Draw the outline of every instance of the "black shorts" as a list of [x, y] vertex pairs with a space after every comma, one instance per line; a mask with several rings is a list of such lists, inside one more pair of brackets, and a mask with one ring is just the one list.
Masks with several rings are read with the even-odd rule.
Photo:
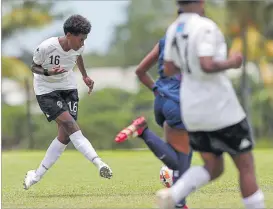
[[235, 155], [246, 152], [252, 150], [254, 143], [251, 134], [249, 125], [246, 118], [237, 124], [215, 131], [207, 132], [200, 131], [196, 132], [189, 132], [190, 142], [192, 149], [199, 152], [207, 152], [212, 153], [216, 155], [222, 155], [225, 151], [231, 155]]
[[78, 108], [78, 101], [79, 101], [77, 89], [74, 89], [70, 90], [60, 90], [51, 92], [47, 94], [40, 95], [36, 95], [37, 100], [41, 109], [49, 122], [56, 119], [59, 115], [66, 111], [69, 111], [70, 115], [76, 120], [77, 120]]

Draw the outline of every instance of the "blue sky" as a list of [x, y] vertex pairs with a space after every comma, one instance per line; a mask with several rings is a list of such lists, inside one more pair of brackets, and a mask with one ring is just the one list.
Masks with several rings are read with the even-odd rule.
[[[102, 0], [92, 1], [83, 1], [75, 0], [73, 1], [62, 1], [57, 3], [55, 10], [58, 11], [68, 10], [71, 11], [64, 19], [73, 14], [80, 14], [84, 16], [89, 19], [92, 25], [92, 29], [91, 33], [86, 41], [85, 52], [97, 51], [102, 53], [106, 51], [109, 44], [114, 27], [117, 24], [124, 22], [126, 19], [125, 9], [129, 2], [125, 0], [123, 1], [106, 1]], [[23, 34], [17, 35], [9, 40], [2, 47], [2, 53], [15, 56], [21, 54], [20, 48], [24, 48], [32, 51], [40, 42], [49, 37], [53, 34], [57, 32], [61, 35], [63, 34], [62, 27], [63, 21], [56, 21], [48, 26], [41, 29], [35, 30], [31, 30], [28, 32]]]

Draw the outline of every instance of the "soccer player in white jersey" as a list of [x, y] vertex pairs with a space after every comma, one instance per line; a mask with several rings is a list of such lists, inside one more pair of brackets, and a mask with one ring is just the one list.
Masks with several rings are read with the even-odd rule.
[[70, 140], [77, 150], [81, 152], [84, 156], [98, 168], [101, 177], [108, 178], [112, 178], [112, 172], [109, 166], [100, 159], [90, 142], [82, 133], [77, 123], [78, 101], [79, 101], [76, 80], [73, 70], [76, 63], [82, 75], [83, 80], [89, 88], [89, 94], [92, 92], [94, 81], [88, 77], [84, 65], [82, 55], [84, 47], [84, 42], [91, 30], [91, 24], [87, 19], [79, 15], [73, 15], [66, 20], [63, 26], [65, 36], [59, 37], [53, 37], [44, 41], [35, 49], [31, 69], [34, 75], [34, 90], [40, 107], [49, 122], [55, 120], [57, 124], [58, 134], [49, 147], [43, 160], [37, 169], [28, 171], [23, 184], [25, 189], [29, 189], [34, 184], [41, 180], [43, 176], [47, 171], [57, 160], [65, 149]]
[[190, 143], [193, 149], [199, 152], [204, 162], [204, 166], [193, 166], [180, 178], [172, 188], [161, 190], [157, 193], [158, 204], [160, 208], [171, 208], [183, 198], [187, 196], [196, 189], [205, 185], [219, 177], [223, 172], [224, 167], [223, 156], [225, 152], [230, 155], [238, 170], [239, 174], [240, 187], [244, 205], [246, 209], [264, 209], [265, 207], [263, 192], [258, 187], [256, 180], [253, 156], [251, 151], [253, 147], [253, 143], [249, 125], [246, 119], [246, 115], [237, 98], [231, 82], [223, 71], [233, 68], [240, 68], [243, 59], [241, 53], [236, 53], [227, 58], [227, 46], [223, 34], [215, 23], [210, 19], [200, 16], [204, 11], [204, 2], [200, 0], [177, 0], [178, 5], [184, 12], [174, 22], [168, 29], [166, 36], [165, 55], [165, 70], [168, 75], [175, 73], [179, 66], [183, 71], [183, 82], [181, 82], [181, 106], [183, 119], [190, 136]]

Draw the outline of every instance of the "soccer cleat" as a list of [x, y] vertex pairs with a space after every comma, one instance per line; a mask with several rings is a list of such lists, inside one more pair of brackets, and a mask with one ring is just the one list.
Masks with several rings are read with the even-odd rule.
[[24, 189], [27, 190], [33, 185], [37, 183], [40, 179], [40, 177], [36, 175], [36, 174], [35, 170], [31, 170], [27, 172], [23, 183]]
[[182, 205], [176, 205], [175, 208], [186, 209], [190, 209], [186, 206], [188, 205], [180, 206]]
[[175, 207], [175, 203], [171, 195], [170, 191], [171, 190], [167, 188], [165, 189], [160, 190], [156, 193], [157, 205], [159, 209], [174, 209]]
[[110, 179], [113, 175], [111, 168], [106, 164], [103, 162], [101, 162], [101, 165], [99, 167], [99, 172], [101, 177]]
[[136, 137], [142, 134], [144, 130], [148, 127], [147, 124], [147, 123], [144, 117], [140, 117], [135, 120], [134, 120], [132, 124], [127, 127], [120, 132], [119, 133], [116, 137], [115, 140], [117, 143], [121, 143], [127, 140], [128, 140], [129, 137]]

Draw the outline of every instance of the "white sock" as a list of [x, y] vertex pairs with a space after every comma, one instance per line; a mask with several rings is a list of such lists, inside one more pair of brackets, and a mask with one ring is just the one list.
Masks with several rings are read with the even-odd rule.
[[52, 141], [52, 142], [48, 148], [44, 158], [41, 163], [37, 170], [36, 171], [37, 176], [41, 178], [47, 171], [58, 159], [65, 149], [67, 145], [63, 144], [56, 138]]
[[264, 195], [262, 191], [260, 190], [257, 191], [252, 195], [243, 199], [243, 203], [244, 203], [246, 209], [265, 209]]
[[195, 166], [190, 168], [180, 177], [180, 179], [170, 188], [171, 194], [175, 202], [175, 203], [179, 203], [182, 199], [186, 197], [192, 192], [204, 185], [208, 183], [211, 180], [210, 175], [207, 170], [203, 167], [199, 166]]
[[92, 145], [87, 138], [84, 137], [80, 129], [79, 131], [78, 131], [74, 133], [69, 136], [71, 141], [77, 150], [81, 152], [87, 159], [93, 163], [98, 167], [99, 167], [102, 161], [101, 160], [98, 156], [98, 155]]

